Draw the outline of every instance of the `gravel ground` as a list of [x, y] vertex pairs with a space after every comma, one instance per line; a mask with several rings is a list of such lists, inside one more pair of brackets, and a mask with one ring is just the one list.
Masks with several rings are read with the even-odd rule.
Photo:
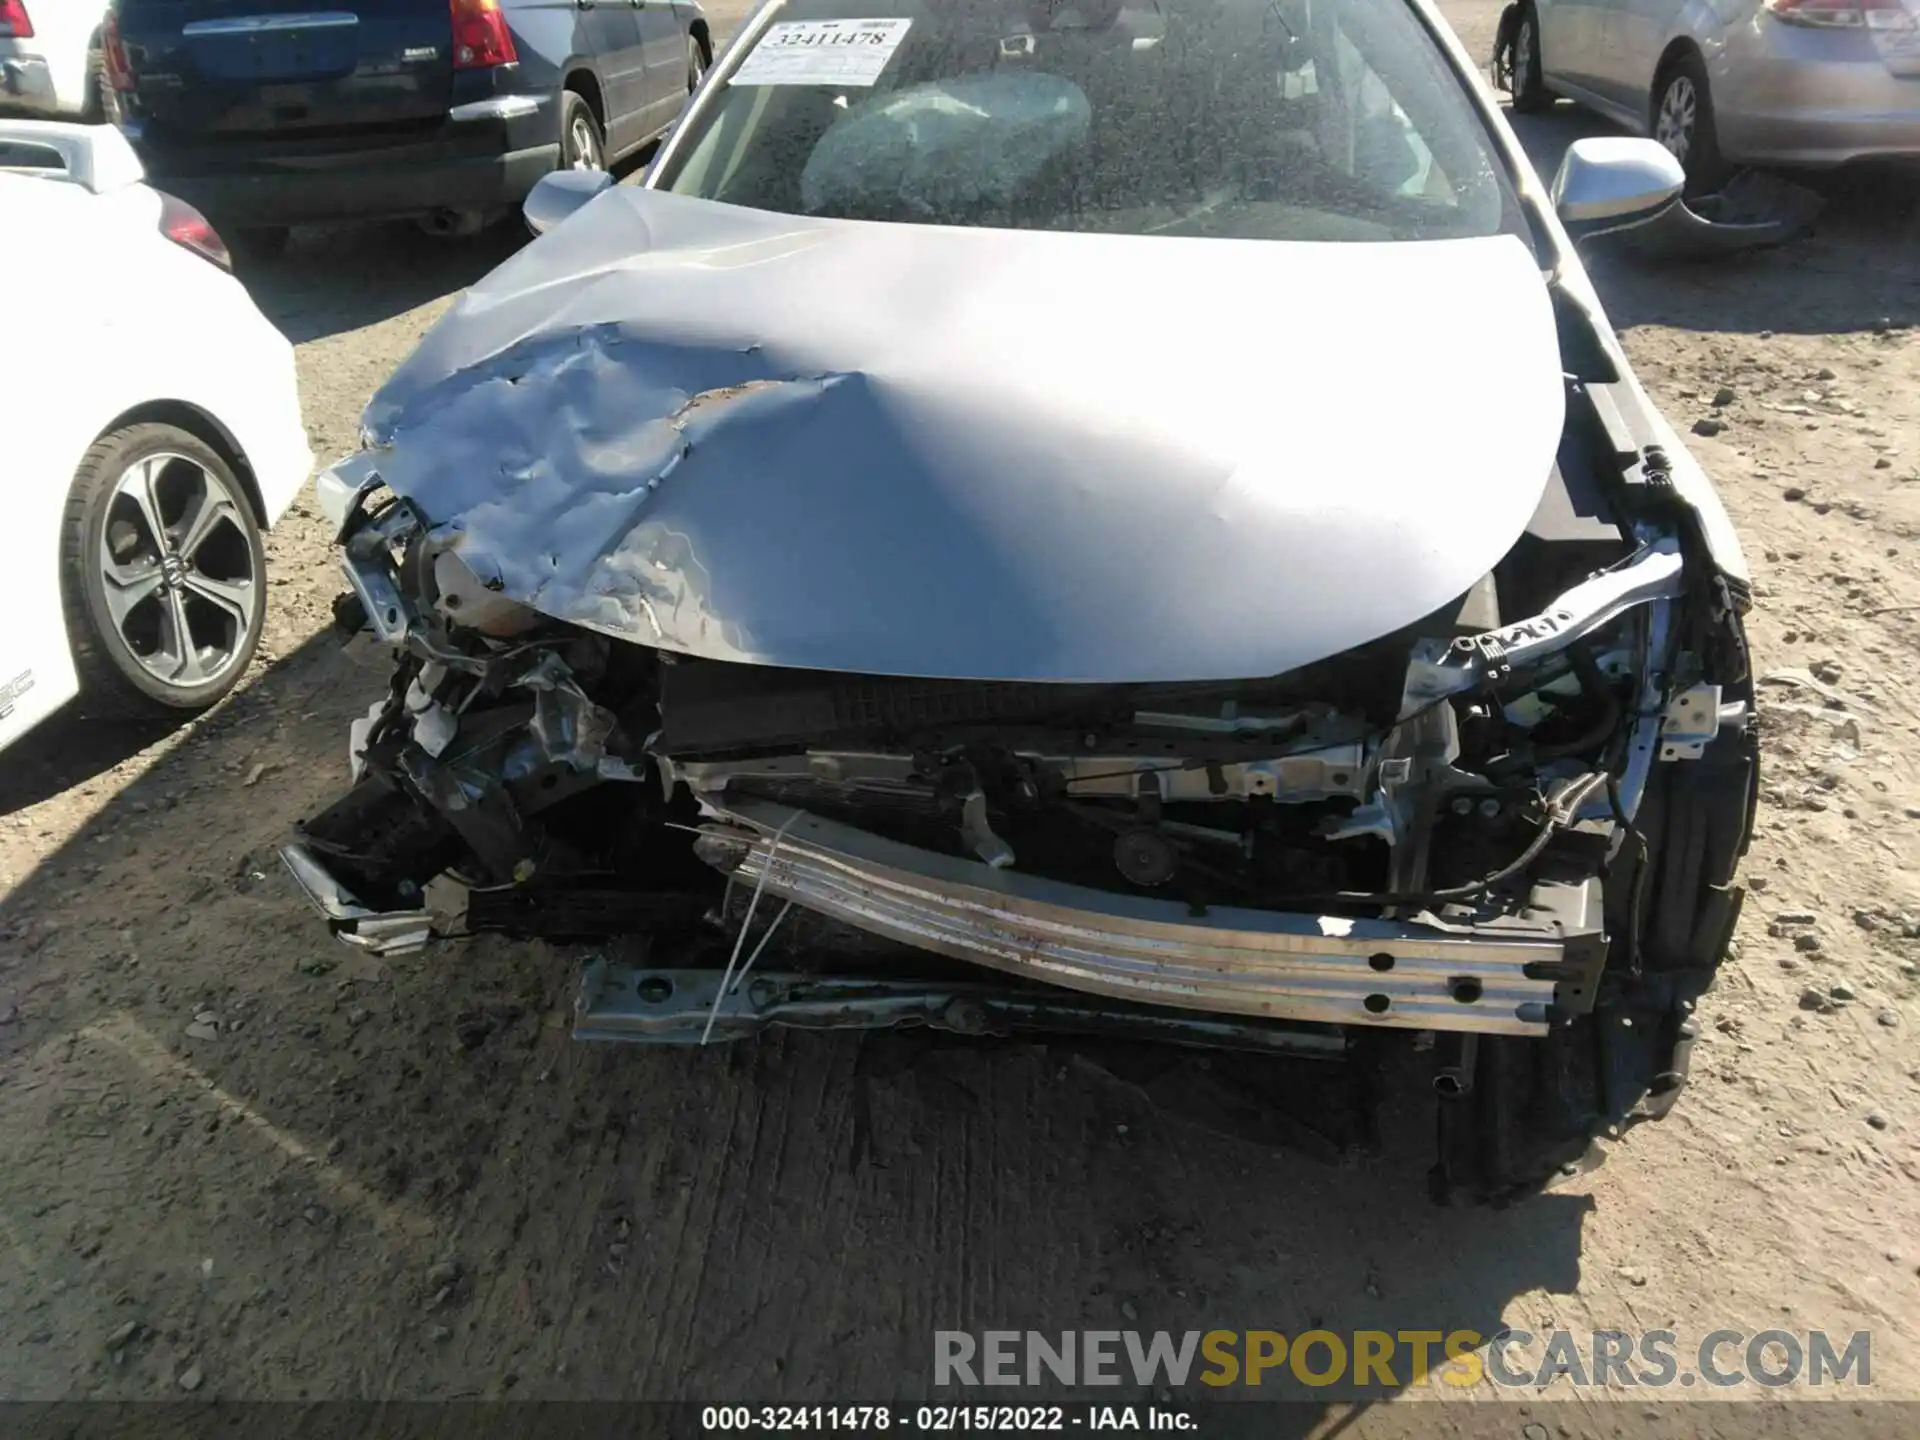
[[[0, 1396], [152, 1398], [514, 1397], [869, 1400], [924, 1392], [936, 1328], [1477, 1328], [1871, 1329], [1878, 1392], [1915, 1398], [1920, 1352], [1920, 1073], [1912, 1043], [1920, 958], [1920, 709], [1914, 661], [1920, 624], [1920, 264], [1912, 199], [1858, 186], [1840, 191], [1820, 235], [1791, 249], [1700, 269], [1601, 268], [1595, 277], [1644, 381], [1694, 441], [1740, 523], [1759, 580], [1753, 629], [1766, 707], [1766, 786], [1737, 953], [1707, 1001], [1691, 1086], [1668, 1121], [1639, 1129], [1596, 1171], [1505, 1213], [1433, 1211], [1421, 1187], [1431, 1117], [1414, 1094], [1388, 1108], [1386, 1156], [1336, 1166], [1202, 1132], [1139, 1091], [1033, 1047], [894, 1049], [802, 1034], [701, 1054], [583, 1048], [567, 1038], [570, 957], [538, 947], [467, 941], [387, 964], [329, 942], [271, 859], [288, 827], [342, 785], [347, 725], [383, 684], [323, 635], [337, 581], [323, 525], [305, 501], [270, 540], [274, 607], [259, 663], [231, 704], [170, 735], [56, 722], [8, 755], [0, 786]], [[510, 234], [463, 246], [367, 229], [312, 236], [250, 279], [259, 302], [297, 343], [310, 431], [322, 458], [352, 448], [360, 404], [458, 292], [517, 244]], [[1541, 166], [1592, 122], [1568, 111], [1529, 126]], [[1496, 6], [1460, 0], [1445, 8], [1483, 53]], [[1637, 1407], [1576, 1417], [1567, 1432], [1623, 1433]]]

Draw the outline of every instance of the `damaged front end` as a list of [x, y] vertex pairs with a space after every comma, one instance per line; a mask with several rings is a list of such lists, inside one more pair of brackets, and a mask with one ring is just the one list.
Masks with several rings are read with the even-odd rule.
[[973, 1035], [1063, 1031], [1342, 1059], [1375, 1032], [1430, 1050], [1443, 1105], [1440, 1193], [1498, 1199], [1539, 1183], [1583, 1154], [1592, 1135], [1670, 1105], [1684, 1077], [1693, 1002], [1710, 981], [1740, 906], [1732, 872], [1750, 825], [1755, 739], [1738, 591], [1713, 565], [1657, 449], [1626, 436], [1605, 387], [1568, 383], [1568, 437], [1534, 520], [1497, 565], [1454, 602], [1393, 633], [1269, 679], [1128, 684], [963, 680], [841, 673], [689, 656], [557, 621], [490, 588], [466, 565], [452, 533], [382, 486], [376, 449], [325, 476], [353, 589], [342, 616], [398, 653], [389, 692], [352, 731], [353, 788], [303, 826], [285, 861], [341, 939], [390, 955], [420, 949], [439, 923], [427, 887], [444, 875], [465, 889], [464, 930], [597, 944], [575, 1020], [581, 1037], [687, 1043], [744, 1037], [776, 1024], [849, 1029], [921, 1024]]

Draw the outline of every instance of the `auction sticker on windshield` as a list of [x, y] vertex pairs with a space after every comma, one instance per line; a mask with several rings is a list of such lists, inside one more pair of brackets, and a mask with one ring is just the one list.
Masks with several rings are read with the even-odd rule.
[[774, 24], [732, 75], [731, 85], [840, 85], [869, 87], [874, 85], [912, 24], [911, 18], [869, 18], [861, 19], [783, 22]]

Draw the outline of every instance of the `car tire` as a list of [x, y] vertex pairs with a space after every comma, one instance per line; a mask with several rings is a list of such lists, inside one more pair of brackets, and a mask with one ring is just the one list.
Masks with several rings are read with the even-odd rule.
[[1526, 114], [1539, 113], [1551, 107], [1555, 97], [1544, 85], [1538, 20], [1534, 5], [1528, 3], [1521, 6], [1516, 20], [1512, 54], [1511, 109], [1516, 113]]
[[590, 104], [575, 90], [563, 90], [561, 96], [561, 169], [604, 170], [606, 166], [605, 138], [599, 122]]
[[688, 62], [686, 83], [687, 93], [690, 95], [696, 91], [704, 76], [708, 63], [705, 50], [698, 37], [689, 35], [688, 44]]
[[[1605, 931], [1612, 942], [1599, 1004], [1539, 1039], [1482, 1037], [1470, 1092], [1440, 1099], [1439, 1160], [1430, 1176], [1431, 1195], [1442, 1204], [1508, 1204], [1599, 1163], [1594, 1141], [1667, 1112], [1684, 1082], [1696, 1024], [1694, 1002], [1711, 987], [1723, 962], [1745, 897], [1736, 874], [1751, 841], [1760, 790], [1759, 734], [1752, 728], [1722, 731], [1701, 756], [1658, 766], [1636, 815], [1641, 846], [1626, 842], [1607, 872]], [[1740, 675], [1723, 680], [1723, 699], [1740, 701], [1751, 715], [1754, 697], [1745, 659], [1739, 660]], [[1734, 622], [1740, 655], [1746, 654], [1745, 637]]]
[[1709, 83], [1704, 64], [1698, 55], [1687, 51], [1673, 58], [1657, 76], [1651, 98], [1650, 121], [1652, 135], [1680, 160], [1687, 177], [1686, 193], [1691, 196], [1716, 192], [1727, 178], [1728, 170], [1720, 151]]
[[104, 56], [98, 49], [89, 50], [87, 70], [86, 89], [80, 119], [83, 124], [96, 125], [107, 123], [109, 119], [107, 101], [108, 86], [105, 77]]
[[86, 711], [126, 719], [178, 717], [208, 708], [229, 692], [244, 673], [258, 645], [264, 621], [266, 586], [265, 550], [251, 500], [229, 463], [199, 438], [172, 425], [140, 423], [112, 431], [93, 443], [77, 468], [64, 510], [60, 540], [60, 577], [64, 619]]

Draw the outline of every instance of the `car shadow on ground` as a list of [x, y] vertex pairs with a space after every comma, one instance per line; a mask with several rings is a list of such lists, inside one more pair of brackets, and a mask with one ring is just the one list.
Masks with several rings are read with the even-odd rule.
[[403, 223], [300, 227], [283, 256], [240, 260], [236, 271], [258, 307], [295, 345], [372, 325], [473, 284], [517, 251], [529, 238], [517, 213], [470, 237], [437, 237]]
[[185, 721], [128, 722], [99, 720], [82, 715], [76, 702], [50, 716], [8, 749], [4, 769], [0, 769], [0, 816], [7, 816], [88, 783], [126, 763], [175, 732]]
[[[1794, 173], [1785, 177], [1819, 192], [1827, 203], [1811, 235], [1782, 246], [1703, 261], [1661, 263], [1625, 255], [1600, 243], [1586, 252], [1586, 264], [1613, 323], [1622, 330], [1649, 323], [1705, 333], [1773, 333], [1836, 334], [1885, 331], [1920, 325], [1920, 188], [1909, 173], [1890, 182], [1886, 172], [1862, 170], [1828, 174]], [[1508, 116], [1539, 176], [1549, 186], [1570, 143], [1585, 136], [1622, 133], [1605, 121], [1563, 100], [1542, 114]]]
[[[90, 819], [0, 906], [0, 1208], [0, 1388], [14, 1396], [167, 1394], [189, 1360], [221, 1398], [996, 1399], [1020, 1395], [932, 1389], [936, 1330], [1466, 1330], [1492, 1335], [1518, 1296], [1576, 1290], [1587, 1198], [1550, 1194], [1501, 1212], [1434, 1209], [1425, 1196], [1433, 1101], [1417, 1080], [1390, 1093], [1384, 1155], [1330, 1163], [1224, 1136], [1141, 1088], [1044, 1045], [893, 1044], [885, 1065], [862, 1037], [788, 1032], [712, 1051], [582, 1046], [567, 1034], [577, 954], [490, 939], [447, 942], [409, 960], [383, 961], [332, 942], [272, 859], [288, 828], [343, 787], [345, 728], [381, 684], [321, 636], [257, 675], [217, 724], [198, 725]], [[1299, 1433], [1325, 1413], [1324, 1397], [1294, 1412], [1267, 1411], [1258, 1433]], [[1270, 1373], [1263, 1388], [1219, 1392], [1248, 1400], [1317, 1394]], [[1138, 1402], [1152, 1392], [1129, 1383], [1090, 1398]], [[1195, 1369], [1182, 1398], [1214, 1399]], [[124, 1318], [134, 1339], [104, 1345]]]
[[[237, 273], [257, 305], [294, 345], [374, 325], [473, 284], [520, 250], [531, 239], [517, 208], [474, 236], [434, 236], [408, 222], [297, 227], [283, 256], [239, 259]], [[657, 147], [651, 144], [612, 167], [617, 184], [639, 184]]]

